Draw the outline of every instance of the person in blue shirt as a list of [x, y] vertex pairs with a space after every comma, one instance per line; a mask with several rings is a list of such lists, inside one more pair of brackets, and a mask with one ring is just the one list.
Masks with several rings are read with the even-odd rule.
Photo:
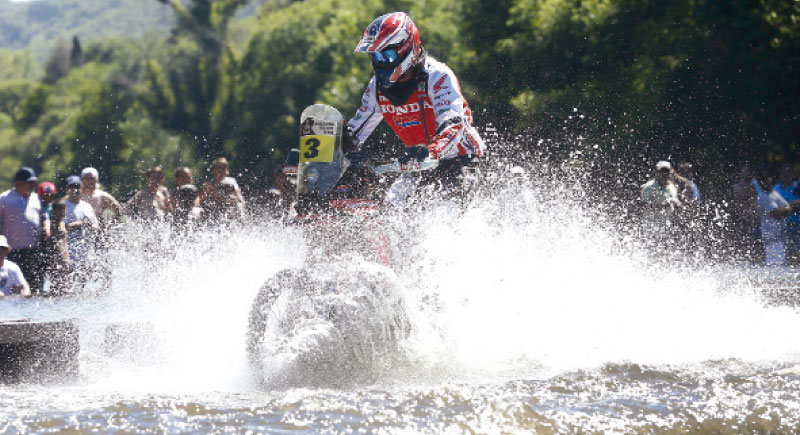
[[[787, 202], [791, 203], [800, 199], [800, 183], [797, 181], [792, 164], [786, 164], [782, 166], [778, 175], [778, 182], [773, 186], [773, 190], [779, 193]], [[787, 256], [791, 258], [797, 257], [800, 252], [800, 212], [795, 212], [785, 217], [786, 225], [786, 232], [785, 232], [787, 248]]]

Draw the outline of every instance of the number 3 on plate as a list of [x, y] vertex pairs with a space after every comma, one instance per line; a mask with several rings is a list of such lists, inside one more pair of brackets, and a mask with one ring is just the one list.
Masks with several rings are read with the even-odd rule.
[[321, 135], [308, 135], [301, 137], [300, 146], [301, 162], [332, 162], [335, 145], [335, 136]]

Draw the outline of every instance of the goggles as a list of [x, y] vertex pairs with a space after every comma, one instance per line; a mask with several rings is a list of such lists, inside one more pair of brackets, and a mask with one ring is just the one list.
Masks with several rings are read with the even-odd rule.
[[396, 49], [392, 48], [384, 50], [380, 52], [370, 52], [369, 54], [374, 67], [379, 69], [383, 69], [394, 65], [398, 61], [400, 57]]

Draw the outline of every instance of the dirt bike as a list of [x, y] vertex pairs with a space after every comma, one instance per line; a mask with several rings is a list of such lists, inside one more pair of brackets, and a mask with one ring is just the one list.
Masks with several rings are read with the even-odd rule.
[[297, 171], [297, 195], [291, 224], [302, 227], [305, 242], [303, 267], [280, 271], [263, 285], [253, 303], [249, 319], [247, 346], [249, 362], [259, 380], [271, 386], [335, 385], [346, 384], [368, 376], [377, 367], [389, 363], [409, 330], [405, 307], [394, 276], [389, 242], [379, 217], [380, 177], [385, 174], [422, 171], [434, 168], [437, 162], [418, 159], [373, 167], [364, 163], [364, 155], [342, 153], [342, 140], [344, 119], [336, 109], [326, 105], [312, 105], [301, 114], [300, 159]]

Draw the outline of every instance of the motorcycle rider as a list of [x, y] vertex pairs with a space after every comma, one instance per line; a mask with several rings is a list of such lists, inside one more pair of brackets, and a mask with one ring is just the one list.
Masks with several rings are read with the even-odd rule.
[[[440, 163], [426, 180], [440, 183], [443, 193], [461, 196], [467, 192], [475, 180], [478, 160], [485, 152], [485, 144], [472, 124], [471, 112], [454, 73], [444, 64], [428, 56], [420, 42], [418, 30], [408, 14], [400, 11], [377, 17], [366, 29], [354, 52], [369, 52], [374, 73], [363, 95], [361, 106], [348, 123], [348, 132], [345, 136], [345, 152], [358, 149], [384, 118], [405, 145], [404, 151], [399, 159], [401, 163], [424, 160], [428, 154]], [[390, 189], [389, 198], [394, 202], [403, 204], [417, 186], [410, 174], [403, 174]]]

